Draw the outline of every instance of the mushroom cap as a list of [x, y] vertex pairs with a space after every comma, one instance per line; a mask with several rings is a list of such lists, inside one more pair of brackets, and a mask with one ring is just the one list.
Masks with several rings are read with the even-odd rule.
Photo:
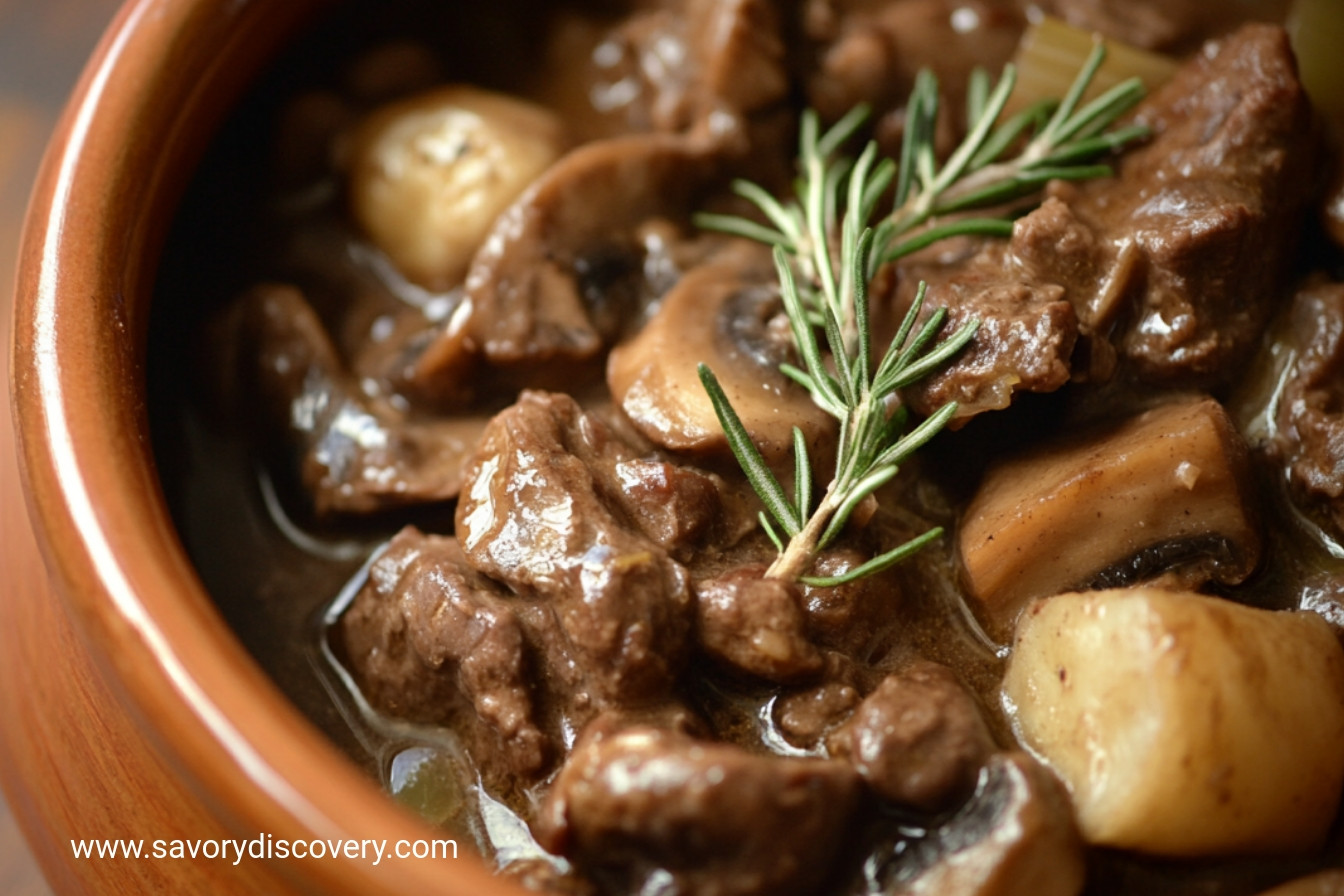
[[792, 348], [787, 336], [777, 336], [771, 323], [780, 308], [772, 267], [762, 263], [763, 253], [734, 249], [691, 271], [664, 297], [656, 314], [640, 332], [611, 351], [606, 375], [611, 393], [626, 414], [648, 439], [671, 450], [705, 453], [725, 452], [729, 444], [696, 369], [702, 361], [710, 367], [761, 453], [769, 462], [785, 458], [791, 448], [793, 427], [800, 428], [814, 456], [834, 437], [836, 422], [812, 401], [810, 394], [779, 372], [779, 362], [790, 359]]

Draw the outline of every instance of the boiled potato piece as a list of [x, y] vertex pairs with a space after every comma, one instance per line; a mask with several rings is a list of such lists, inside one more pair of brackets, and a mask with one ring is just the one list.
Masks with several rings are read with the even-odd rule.
[[431, 289], [445, 289], [461, 281], [470, 261], [496, 219], [561, 153], [564, 145], [562, 124], [551, 112], [520, 100], [465, 86], [447, 86], [384, 106], [360, 123], [352, 139], [350, 152], [351, 202], [355, 219], [407, 278]]
[[1334, 817], [1344, 781], [1344, 654], [1329, 625], [1316, 614], [1262, 610], [1192, 593], [1140, 588], [1060, 595], [1032, 602], [1020, 620], [1002, 694], [1023, 742], [1054, 768], [1070, 789], [1084, 837], [1091, 843], [1169, 856], [1299, 852], [1319, 848]]

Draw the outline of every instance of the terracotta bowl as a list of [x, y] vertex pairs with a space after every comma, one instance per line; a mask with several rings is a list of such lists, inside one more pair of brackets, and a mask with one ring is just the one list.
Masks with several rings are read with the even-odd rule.
[[184, 552], [165, 505], [149, 444], [145, 374], [147, 317], [157, 263], [171, 217], [206, 144], [245, 86], [323, 0], [241, 3], [224, 0], [129, 0], [99, 46], [57, 130], [36, 186], [22, 247], [13, 335], [11, 386], [30, 514], [59, 598], [54, 603], [42, 587], [17, 588], [0, 632], [0, 660], [21, 688], [6, 688], [0, 755], [12, 804], [54, 889], [64, 892], [283, 892], [494, 894], [515, 893], [473, 858], [384, 861], [375, 867], [368, 858], [95, 860], [74, 859], [70, 839], [122, 838], [164, 841], [233, 838], [244, 840], [413, 840], [437, 835], [400, 810], [291, 706], [231, 634]]

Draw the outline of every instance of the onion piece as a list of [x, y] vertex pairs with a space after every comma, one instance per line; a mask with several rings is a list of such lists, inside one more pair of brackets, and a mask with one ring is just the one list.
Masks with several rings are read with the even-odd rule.
[[1105, 44], [1107, 54], [1083, 98], [1084, 102], [1100, 95], [1122, 81], [1137, 76], [1149, 92], [1169, 80], [1179, 64], [1173, 58], [1099, 36], [1085, 29], [1078, 28], [1056, 18], [1045, 16], [1028, 26], [1024, 33], [1013, 61], [1017, 71], [1016, 85], [1008, 101], [1005, 114], [1012, 114], [1040, 101], [1065, 96], [1099, 39]]

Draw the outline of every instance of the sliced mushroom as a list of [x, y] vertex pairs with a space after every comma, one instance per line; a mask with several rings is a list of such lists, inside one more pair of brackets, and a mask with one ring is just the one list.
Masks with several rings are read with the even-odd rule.
[[318, 516], [374, 512], [393, 507], [445, 501], [455, 497], [461, 485], [463, 465], [488, 420], [477, 415], [414, 421], [388, 399], [362, 391], [340, 357], [322, 323], [299, 289], [285, 285], [258, 285], [239, 299], [229, 321], [239, 334], [239, 344], [255, 346], [255, 354], [243, 376], [261, 402], [266, 423], [295, 450], [297, 471]]
[[642, 250], [635, 235], [640, 224], [658, 215], [683, 216], [696, 204], [699, 191], [716, 176], [714, 145], [711, 140], [669, 135], [636, 135], [587, 144], [572, 151], [551, 167], [499, 217], [471, 264], [466, 277], [467, 303], [460, 332], [447, 332], [424, 354], [415, 376], [426, 381], [462, 368], [462, 354], [479, 354], [495, 366], [525, 367], [593, 359], [618, 336], [637, 309], [622, 299], [621, 281], [639, 275]]
[[1256, 854], [1309, 854], [1322, 846], [1336, 816], [1344, 777], [1344, 654], [1330, 625], [1314, 613], [1263, 610], [1217, 598], [1150, 587], [1066, 594], [1033, 602], [1022, 618], [1002, 688], [1021, 740], [1059, 774], [1070, 789], [1081, 831], [1089, 843], [1174, 857]]
[[1023, 752], [995, 754], [982, 771], [974, 796], [945, 824], [898, 859], [890, 870], [894, 880], [882, 892], [902, 896], [1073, 896], [1083, 889], [1085, 873], [1084, 851], [1063, 785], [1046, 769]]
[[771, 321], [781, 309], [775, 288], [773, 271], [758, 253], [736, 249], [687, 273], [662, 301], [656, 314], [636, 336], [616, 347], [608, 358], [607, 379], [612, 395], [635, 425], [651, 440], [675, 451], [727, 452], [727, 439], [697, 372], [700, 362], [709, 365], [758, 448], [768, 460], [780, 460], [791, 451], [793, 426], [799, 426], [810, 447], [819, 450], [834, 431], [836, 422], [816, 405], [806, 391], [779, 372], [779, 363], [791, 357], [788, 337], [772, 329]]
[[963, 516], [958, 542], [969, 593], [979, 601], [992, 631], [1004, 637], [1027, 600], [1079, 587], [1116, 586], [1175, 572], [1190, 587], [1212, 579], [1226, 584], [1240, 582], [1256, 568], [1262, 539], [1254, 521], [1245, 446], [1221, 406], [1214, 399], [1193, 397], [1154, 408], [1107, 431], [1043, 449], [991, 469]]
[[617, 892], [708, 894], [715, 896], [778, 896], [814, 893], [827, 876], [847, 838], [849, 820], [858, 800], [858, 778], [848, 765], [830, 760], [777, 757], [750, 752], [739, 746], [696, 739], [680, 731], [644, 725], [616, 728], [602, 716], [587, 727], [542, 806], [536, 824], [538, 842], [587, 870], [618, 883]]

